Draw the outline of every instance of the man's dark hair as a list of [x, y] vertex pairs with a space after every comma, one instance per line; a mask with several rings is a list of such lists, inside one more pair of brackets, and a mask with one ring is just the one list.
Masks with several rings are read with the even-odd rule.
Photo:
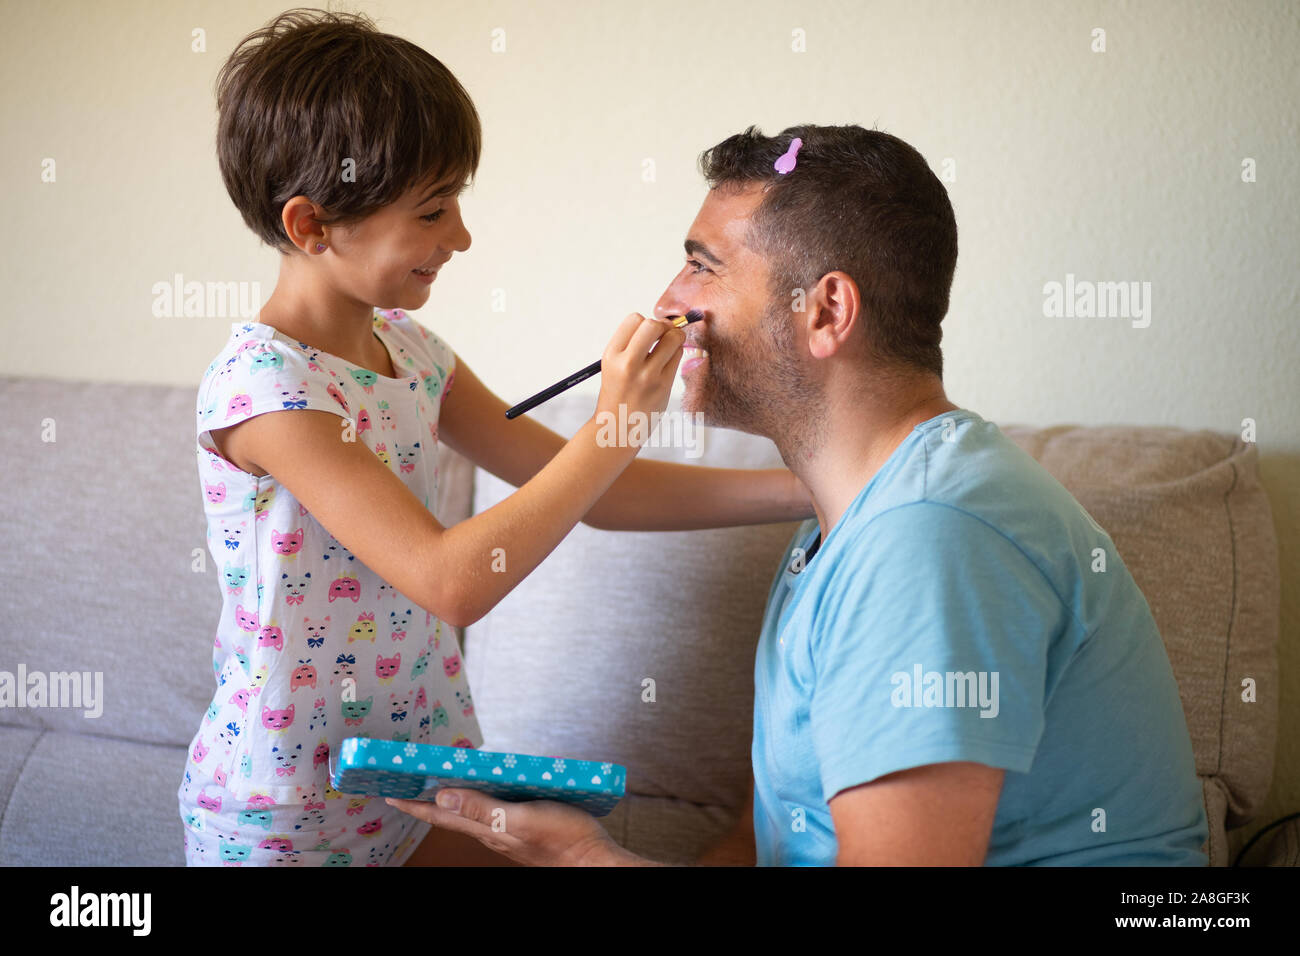
[[[788, 300], [795, 288], [810, 289], [829, 271], [843, 271], [857, 283], [862, 300], [868, 348], [875, 361], [888, 365], [920, 368], [942, 377], [941, 322], [947, 311], [957, 256], [957, 226], [947, 191], [918, 151], [893, 135], [856, 126], [801, 125], [767, 138], [754, 125], [700, 154], [700, 170], [711, 188], [743, 188], [760, 183], [767, 191], [753, 215], [746, 239], [746, 246], [768, 259], [772, 273], [769, 293]], [[794, 136], [802, 140], [793, 171], [783, 175], [773, 168], [777, 159], [787, 152]]]
[[[291, 249], [280, 218], [285, 201], [302, 194], [329, 211], [320, 221], [327, 225], [355, 223], [425, 180], [454, 178], [453, 195], [476, 172], [481, 152], [481, 119], [464, 88], [441, 62], [410, 41], [377, 31], [367, 16], [300, 8], [287, 11], [243, 39], [220, 70], [215, 84], [218, 110], [217, 151], [223, 182], [246, 223], [262, 240], [284, 253]], [[354, 160], [354, 182], [344, 178], [346, 159]]]

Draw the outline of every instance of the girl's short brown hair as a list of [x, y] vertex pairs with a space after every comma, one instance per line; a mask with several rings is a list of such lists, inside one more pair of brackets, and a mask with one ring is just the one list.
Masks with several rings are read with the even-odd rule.
[[249, 227], [265, 242], [285, 254], [292, 248], [282, 227], [281, 212], [288, 199], [302, 194], [328, 211], [319, 221], [326, 225], [352, 223], [393, 202], [414, 186], [430, 181], [449, 185], [439, 193], [455, 194], [476, 173], [481, 151], [481, 122], [466, 90], [439, 60], [406, 39], [379, 32], [367, 16], [300, 8], [287, 11], [243, 39], [222, 67], [215, 82], [218, 112], [217, 153], [224, 185]]

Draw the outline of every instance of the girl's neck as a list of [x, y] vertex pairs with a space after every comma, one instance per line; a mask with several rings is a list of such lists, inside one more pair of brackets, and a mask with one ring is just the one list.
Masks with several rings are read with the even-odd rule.
[[353, 364], [388, 375], [391, 364], [387, 351], [373, 331], [373, 307], [306, 280], [299, 263], [291, 256], [282, 261], [280, 278], [272, 294], [260, 309], [258, 320], [283, 334], [323, 352], [338, 356]]

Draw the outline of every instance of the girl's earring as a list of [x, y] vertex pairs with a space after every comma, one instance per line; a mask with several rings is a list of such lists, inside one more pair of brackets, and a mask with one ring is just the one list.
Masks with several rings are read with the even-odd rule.
[[323, 243], [317, 243], [316, 248], [317, 253], [324, 251], [326, 247]]

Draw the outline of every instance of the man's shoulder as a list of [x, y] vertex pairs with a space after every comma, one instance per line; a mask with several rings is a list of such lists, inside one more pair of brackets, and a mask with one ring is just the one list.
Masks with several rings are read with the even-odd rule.
[[981, 600], [991, 600], [998, 590], [1036, 596], [1044, 610], [1062, 605], [1089, 632], [1104, 620], [1119, 591], [1135, 598], [1137, 589], [1110, 536], [1059, 481], [991, 423], [972, 416], [945, 435], [941, 424], [927, 429], [889, 485], [868, 498], [846, 524], [824, 579], [824, 593], [842, 598], [847, 594], [878, 595], [883, 602], [905, 590], [923, 601], [936, 588], [971, 587]]
[[953, 505], [978, 514], [994, 501], [1002, 508], [1018, 509], [1068, 506], [1073, 499], [1062, 485], [1040, 463], [1004, 434], [998, 426], [976, 415], [952, 428], [932, 427], [924, 434], [925, 482], [924, 496], [926, 500]]
[[867, 498], [862, 509], [854, 516], [856, 546], [864, 547], [892, 527], [905, 532], [908, 524], [916, 521], [947, 537], [946, 541], [983, 537], [987, 531], [995, 532], [1031, 551], [1037, 547], [1058, 548], [1065, 540], [1077, 538], [1081, 527], [1093, 534], [1105, 535], [1068, 490], [1029, 454], [1004, 435], [997, 425], [973, 413], [936, 418], [918, 427], [918, 439], [906, 461], [893, 470], [884, 486]]

